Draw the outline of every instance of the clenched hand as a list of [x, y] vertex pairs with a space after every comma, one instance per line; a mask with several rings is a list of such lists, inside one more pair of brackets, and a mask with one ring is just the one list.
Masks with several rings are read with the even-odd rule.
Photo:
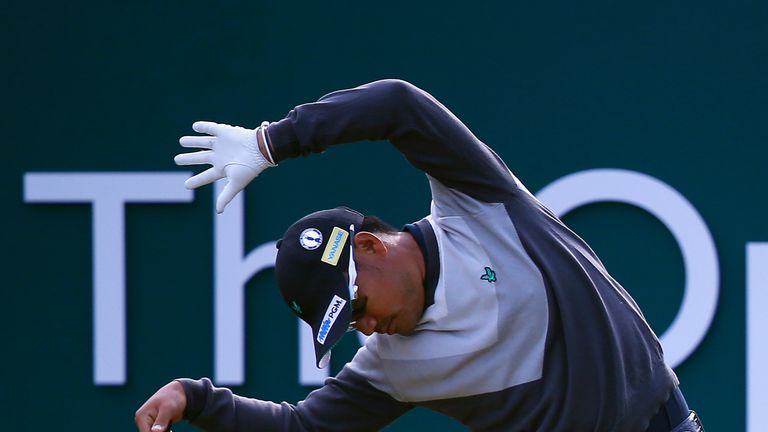
[[172, 381], [161, 388], [138, 409], [135, 415], [135, 422], [140, 432], [165, 432], [169, 430], [171, 423], [181, 420], [186, 404], [186, 398], [182, 384], [176, 381]]

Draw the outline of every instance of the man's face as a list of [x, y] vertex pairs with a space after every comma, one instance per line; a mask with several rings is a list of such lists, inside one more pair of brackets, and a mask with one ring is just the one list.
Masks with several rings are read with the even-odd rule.
[[356, 322], [355, 327], [367, 336], [375, 332], [389, 334], [411, 335], [420, 319], [423, 312], [424, 296], [422, 281], [414, 275], [410, 274], [408, 265], [403, 265], [387, 256], [359, 253], [360, 249], [356, 247], [355, 254], [355, 260], [357, 264], [357, 275], [358, 295], [353, 310], [353, 318]]

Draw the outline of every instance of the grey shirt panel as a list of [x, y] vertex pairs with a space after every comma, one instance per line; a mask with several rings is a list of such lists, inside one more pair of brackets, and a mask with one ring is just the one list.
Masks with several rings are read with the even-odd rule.
[[[433, 180], [431, 184], [433, 193], [432, 215], [428, 218], [437, 239], [441, 268], [433, 305], [427, 308], [413, 336], [374, 334], [353, 359], [350, 368], [368, 378], [374, 386], [402, 401], [413, 402], [459, 397], [494, 392], [541, 378], [548, 317], [546, 293], [540, 273], [525, 252], [503, 204], [482, 203], [456, 191], [451, 190]], [[487, 269], [495, 276], [494, 280], [482, 279]]]

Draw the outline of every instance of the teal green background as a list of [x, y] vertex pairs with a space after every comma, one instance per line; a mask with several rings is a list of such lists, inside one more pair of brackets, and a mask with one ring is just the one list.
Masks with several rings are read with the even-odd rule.
[[[768, 14], [765, 2], [434, 2], [233, 2], [169, 1], [165, 2], [13, 2], [5, 6], [0, 22], [3, 65], [2, 132], [5, 165], [0, 169], [3, 236], [0, 370], [4, 377], [0, 403], [3, 430], [134, 430], [133, 413], [159, 387], [177, 376], [209, 376], [213, 374], [212, 313], [212, 187], [201, 188], [189, 204], [129, 205], [126, 211], [127, 322], [127, 385], [101, 388], [92, 383], [92, 291], [91, 208], [84, 204], [24, 204], [22, 179], [25, 172], [182, 171], [173, 165], [178, 137], [190, 133], [192, 121], [204, 119], [254, 127], [263, 119], [278, 120], [297, 104], [314, 100], [329, 91], [387, 77], [406, 79], [428, 90], [457, 114], [485, 142], [496, 149], [532, 192], [565, 175], [590, 168], [624, 168], [652, 175], [681, 192], [700, 212], [714, 236], [721, 267], [721, 294], [713, 326], [697, 351], [676, 369], [690, 405], [700, 412], [709, 431], [745, 429], [745, 243], [768, 240], [766, 148], [768, 141]], [[425, 178], [384, 142], [336, 147], [321, 155], [286, 162], [260, 176], [246, 191], [246, 251], [278, 237], [294, 219], [317, 209], [346, 204], [401, 225], [426, 215], [430, 196]], [[685, 279], [680, 252], [665, 226], [643, 211], [623, 204], [594, 204], [576, 210], [563, 219], [595, 248], [611, 271], [638, 300], [656, 332], [662, 334], [677, 312]], [[271, 270], [253, 277], [247, 291], [246, 383], [233, 391], [260, 399], [298, 401], [312, 388], [298, 386], [295, 321], [278, 297]], [[387, 430], [463, 430], [456, 422], [423, 410], [414, 410]], [[337, 372], [357, 347], [354, 338], [347, 338], [335, 355], [332, 370]], [[174, 430], [193, 430], [185, 423]]]

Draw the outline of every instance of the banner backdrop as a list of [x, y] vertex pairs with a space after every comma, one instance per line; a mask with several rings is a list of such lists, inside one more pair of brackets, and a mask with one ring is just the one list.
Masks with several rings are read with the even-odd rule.
[[[221, 217], [213, 214], [214, 188], [182, 189], [190, 170], [173, 166], [179, 137], [190, 133], [193, 120], [211, 120], [249, 127], [281, 119], [291, 108], [335, 90], [383, 78], [404, 78], [434, 94], [500, 155], [521, 180], [594, 247], [614, 276], [633, 294], [662, 340], [690, 405], [700, 413], [708, 430], [758, 430], [753, 422], [768, 401], [766, 376], [768, 283], [767, 169], [768, 38], [766, 4], [745, 1], [664, 3], [568, 2], [222, 2], [12, 2], [2, 14], [4, 167], [2, 171], [2, 313], [0, 317], [3, 430], [134, 430], [133, 412], [158, 388], [174, 378], [207, 376], [245, 396], [297, 403], [324, 378], [302, 346], [303, 329], [279, 298], [271, 266], [273, 243], [295, 219], [315, 210], [344, 204], [402, 226], [428, 213], [430, 196], [426, 178], [384, 141], [339, 146], [320, 155], [287, 161], [257, 178]], [[386, 430], [464, 430], [456, 421], [416, 408]], [[330, 373], [337, 373], [359, 346], [359, 338], [347, 337], [335, 351]], [[174, 430], [194, 430], [181, 423]]]

